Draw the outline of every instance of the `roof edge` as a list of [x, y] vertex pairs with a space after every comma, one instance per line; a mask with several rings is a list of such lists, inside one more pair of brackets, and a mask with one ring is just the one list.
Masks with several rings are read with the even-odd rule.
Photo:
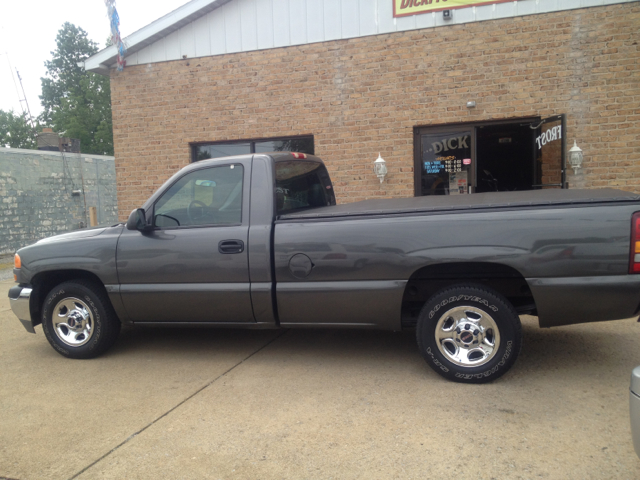
[[[123, 39], [129, 55], [142, 49], [205, 14], [217, 9], [231, 0], [193, 0], [149, 24]], [[93, 72], [102, 75], [109, 76], [110, 69], [115, 67], [117, 56], [117, 48], [114, 44], [102, 50], [78, 64], [87, 71]]]

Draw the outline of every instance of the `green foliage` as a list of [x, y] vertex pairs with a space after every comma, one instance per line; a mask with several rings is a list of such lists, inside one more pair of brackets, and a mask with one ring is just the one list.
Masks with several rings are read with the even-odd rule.
[[87, 153], [113, 155], [113, 141], [110, 90], [109, 78], [85, 71], [78, 64], [98, 51], [98, 45], [88, 38], [84, 30], [67, 21], [59, 31], [56, 39], [57, 49], [52, 52], [52, 60], [45, 62], [47, 77], [41, 78], [42, 86], [41, 102], [43, 107], [41, 121], [52, 126], [56, 132], [66, 137], [79, 139], [81, 143], [81, 152]]
[[28, 122], [26, 114], [20, 115], [16, 114], [11, 110], [7, 112], [0, 110], [0, 147], [4, 147], [30, 149], [36, 149], [36, 132]]

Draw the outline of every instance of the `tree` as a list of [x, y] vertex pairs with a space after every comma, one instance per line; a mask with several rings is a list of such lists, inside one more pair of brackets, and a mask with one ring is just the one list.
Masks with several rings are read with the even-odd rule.
[[0, 110], [0, 147], [32, 149], [36, 149], [36, 131], [28, 122], [26, 114], [20, 115], [16, 114], [11, 110], [7, 112]]
[[67, 137], [80, 139], [82, 153], [104, 154], [113, 155], [113, 142], [110, 87], [109, 78], [85, 71], [78, 64], [98, 51], [97, 43], [90, 40], [84, 30], [66, 21], [59, 31], [56, 40], [57, 49], [52, 52], [52, 60], [45, 62], [47, 77], [41, 78], [42, 86], [41, 102], [43, 107], [41, 121], [52, 126], [55, 131]]

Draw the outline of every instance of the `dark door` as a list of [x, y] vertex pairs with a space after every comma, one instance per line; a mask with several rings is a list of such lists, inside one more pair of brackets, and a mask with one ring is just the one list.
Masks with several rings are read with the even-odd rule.
[[533, 187], [537, 189], [552, 188], [566, 188], [566, 170], [565, 166], [566, 148], [566, 115], [562, 114], [546, 118], [530, 126], [531, 129], [535, 131], [534, 148], [536, 161], [535, 180]]
[[247, 247], [249, 194], [248, 190], [251, 160], [234, 161], [227, 164], [200, 169], [187, 173], [166, 190], [147, 214], [153, 214], [154, 230], [148, 233], [125, 230], [118, 243], [117, 264], [122, 300], [131, 320], [135, 322], [228, 322], [237, 323], [254, 321], [251, 304]]
[[476, 192], [513, 191], [532, 190], [535, 182], [535, 165], [533, 132], [529, 123], [515, 122], [510, 123], [490, 124], [476, 126], [477, 178], [477, 185]]

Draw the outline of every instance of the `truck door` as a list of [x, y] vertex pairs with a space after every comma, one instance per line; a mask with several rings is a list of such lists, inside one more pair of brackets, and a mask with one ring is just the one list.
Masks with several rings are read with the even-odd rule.
[[224, 163], [189, 171], [169, 187], [146, 213], [153, 216], [153, 230], [145, 233], [135, 230], [125, 230], [120, 238], [117, 249], [117, 266], [122, 300], [130, 319], [135, 322], [159, 323], [164, 322], [197, 323], [245, 323], [254, 321], [251, 303], [247, 244], [249, 224], [249, 190], [252, 159], [231, 159]]

